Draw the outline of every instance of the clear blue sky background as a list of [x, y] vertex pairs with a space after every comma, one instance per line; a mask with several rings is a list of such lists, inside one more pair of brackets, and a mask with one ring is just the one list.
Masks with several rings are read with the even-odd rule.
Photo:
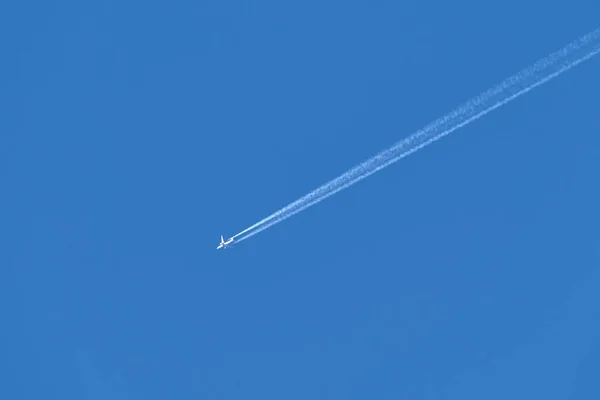
[[0, 8], [0, 33], [2, 38], [0, 148], [0, 287], [2, 310], [0, 369], [2, 399], [490, 399], [600, 399], [600, 188], [600, 58], [594, 59], [371, 178], [225, 252], [216, 250], [219, 234], [232, 235], [454, 108], [464, 101], [600, 25], [598, 1], [393, 1], [305, 0], [300, 2], [268, 1], [85, 1], [5, 1]]

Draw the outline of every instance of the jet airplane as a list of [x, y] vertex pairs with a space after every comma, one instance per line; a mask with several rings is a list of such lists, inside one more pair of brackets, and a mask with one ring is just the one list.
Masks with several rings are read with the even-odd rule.
[[226, 241], [224, 239], [222, 235], [221, 236], [221, 241], [217, 249], [223, 248], [227, 248], [234, 240], [235, 239], [231, 238]]

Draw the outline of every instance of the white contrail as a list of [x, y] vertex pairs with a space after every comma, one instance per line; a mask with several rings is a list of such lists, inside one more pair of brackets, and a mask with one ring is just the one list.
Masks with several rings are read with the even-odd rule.
[[463, 105], [380, 153], [306, 195], [235, 235], [234, 238], [241, 236], [237, 241], [242, 241], [294, 215], [363, 179], [456, 130], [476, 120], [535, 88], [549, 81], [577, 65], [589, 59], [600, 52], [600, 28], [587, 34], [507, 79], [491, 89], [468, 101]]

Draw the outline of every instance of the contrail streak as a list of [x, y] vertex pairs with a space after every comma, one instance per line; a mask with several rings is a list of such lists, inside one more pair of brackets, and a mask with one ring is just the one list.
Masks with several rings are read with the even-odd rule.
[[233, 238], [243, 236], [236, 241], [242, 241], [320, 202], [338, 192], [356, 183], [462, 127], [472, 122], [569, 70], [579, 64], [591, 58], [600, 52], [600, 28], [589, 33], [505, 80], [501, 83], [470, 100], [446, 115], [385, 150], [274, 213], [235, 235]]

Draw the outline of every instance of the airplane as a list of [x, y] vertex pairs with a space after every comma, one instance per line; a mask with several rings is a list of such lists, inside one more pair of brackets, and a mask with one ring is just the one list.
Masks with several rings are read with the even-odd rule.
[[234, 240], [235, 239], [231, 238], [226, 241], [224, 241], [224, 239], [222, 235], [221, 236], [221, 241], [217, 249], [223, 248], [227, 248], [229, 244], [231, 244]]

